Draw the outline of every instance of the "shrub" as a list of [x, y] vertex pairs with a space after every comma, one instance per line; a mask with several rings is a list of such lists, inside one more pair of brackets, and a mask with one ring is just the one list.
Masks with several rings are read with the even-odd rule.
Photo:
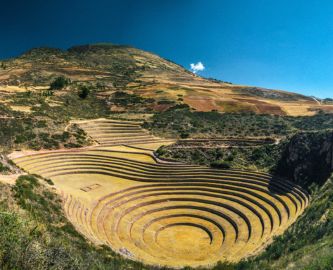
[[219, 161], [215, 161], [210, 164], [210, 165], [212, 168], [225, 169], [229, 169], [231, 168], [231, 164], [227, 161], [217, 160]]
[[163, 99], [164, 100], [159, 100], [157, 104], [162, 105], [170, 105], [175, 104], [175, 101]]
[[190, 135], [188, 132], [181, 132], [180, 135], [181, 138], [184, 139], [188, 138]]
[[68, 79], [63, 76], [59, 76], [61, 77], [57, 77], [52, 83], [51, 81], [50, 88], [52, 90], [60, 90], [67, 86], [69, 83], [70, 82], [69, 79]]
[[50, 185], [54, 185], [53, 181], [50, 179], [45, 179], [45, 183], [46, 182]]
[[83, 99], [87, 98], [88, 94], [89, 96], [90, 90], [87, 86], [81, 86], [79, 90], [78, 95], [81, 99]]
[[10, 171], [10, 168], [1, 163], [0, 164], [0, 172], [4, 172], [3, 173]]

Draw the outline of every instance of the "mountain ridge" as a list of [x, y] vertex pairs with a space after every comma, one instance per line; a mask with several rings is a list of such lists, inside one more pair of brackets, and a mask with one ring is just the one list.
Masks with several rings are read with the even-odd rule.
[[0, 61], [0, 86], [13, 86], [30, 89], [42, 88], [46, 89], [55, 78], [59, 76], [67, 77], [73, 82], [103, 86], [104, 97], [116, 91], [123, 91], [146, 98], [153, 98], [160, 101], [167, 100], [177, 103], [184, 103], [198, 111], [241, 112], [252, 112], [262, 114], [291, 115], [291, 116], [312, 115], [319, 111], [333, 112], [333, 103], [328, 102], [322, 103], [317, 99], [300, 94], [279, 90], [273, 90], [260, 87], [246, 86], [228, 83], [214, 79], [203, 78], [179, 65], [150, 52], [145, 51], [126, 45], [104, 44], [92, 44], [73, 46], [66, 50], [43, 47], [29, 50], [18, 57]]

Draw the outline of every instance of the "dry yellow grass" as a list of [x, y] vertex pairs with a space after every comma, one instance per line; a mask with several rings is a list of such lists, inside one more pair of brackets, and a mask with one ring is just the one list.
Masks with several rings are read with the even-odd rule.
[[[158, 163], [149, 151], [140, 152], [136, 149], [122, 146], [77, 151], [59, 151], [19, 157], [14, 160], [18, 165], [31, 173], [35, 173], [51, 179], [62, 193], [65, 199], [64, 208], [69, 218], [81, 233], [97, 244], [106, 244], [125, 256], [151, 264], [178, 267], [186, 265], [196, 266], [213, 264], [220, 260], [236, 261], [256, 251], [274, 236], [284, 231], [302, 212], [307, 204], [307, 197], [301, 189], [288, 182], [273, 180], [266, 174], [226, 170], [219, 171], [201, 167], [178, 164]], [[270, 187], [280, 188], [281, 194], [271, 194]]]
[[[145, 75], [140, 79], [147, 84], [143, 86], [133, 83], [128, 85], [144, 96], [152, 98], [176, 100], [181, 96], [185, 103], [189, 105], [193, 108], [199, 111], [208, 111], [215, 110], [223, 112], [228, 112], [251, 111], [258, 113], [264, 113], [297, 116], [309, 116], [313, 115], [319, 110], [333, 111], [332, 106], [330, 105], [319, 104], [316, 100], [306, 99], [297, 97], [295, 101], [285, 101], [277, 99], [266, 98], [237, 93], [237, 91], [245, 88], [249, 88], [248, 86], [229, 84], [224, 84], [208, 81], [198, 77], [190, 78], [182, 77], [182, 81], [178, 81], [176, 77], [172, 77], [168, 74], [160, 74], [157, 76]], [[275, 93], [287, 93], [283, 91], [274, 90]], [[155, 91], [159, 89], [163, 89], [163, 91]]]
[[[231, 170], [219, 170], [157, 160], [149, 148], [154, 148], [156, 144], [147, 144], [145, 150], [137, 146], [131, 147], [121, 145], [104, 147], [100, 146], [78, 150], [54, 151], [21, 155], [17, 153], [11, 156], [15, 163], [28, 172], [37, 174], [51, 179], [64, 198], [64, 209], [69, 219], [81, 233], [96, 244], [104, 244], [123, 255], [148, 264], [181, 267], [187, 265], [194, 266], [205, 266], [212, 265], [219, 261], [236, 261], [255, 253], [272, 240], [273, 236], [280, 234], [301, 214], [308, 203], [308, 196], [304, 190], [285, 180], [273, 178], [269, 174]], [[124, 125], [124, 122], [112, 122], [112, 127]], [[101, 128], [105, 124], [104, 120], [99, 122]], [[128, 122], [127, 127], [136, 125]]]
[[[62, 53], [42, 52], [35, 51], [22, 57], [6, 61], [6, 69], [0, 69], [0, 79], [4, 86], [0, 86], [0, 91], [8, 93], [41, 90], [46, 90], [51, 78], [55, 76], [65, 76], [73, 81], [83, 83], [87, 82], [92, 83], [102, 82], [105, 86], [104, 90], [98, 92], [98, 97], [103, 99], [117, 90], [114, 85], [115, 77], [125, 84], [122, 90], [157, 100], [166, 99], [178, 102], [184, 102], [197, 110], [204, 111], [217, 110], [223, 112], [237, 112], [246, 110], [261, 113], [284, 115], [312, 115], [317, 110], [333, 110], [329, 105], [320, 104], [315, 100], [299, 95], [278, 90], [267, 91], [267, 89], [242, 85], [231, 84], [202, 78], [167, 60], [161, 58], [156, 55], [133, 48], [124, 47], [110, 48], [110, 51], [104, 49], [93, 52], [95, 58], [92, 65], [91, 59], [87, 58], [86, 66], [70, 52]], [[136, 116], [123, 107], [111, 106], [114, 111], [129, 113], [128, 117], [144, 119], [145, 116]], [[37, 73], [39, 79], [47, 84], [35, 87], [35, 78]], [[136, 78], [128, 80], [128, 68], [134, 71]], [[155, 111], [164, 110], [169, 106], [154, 106]], [[117, 66], [113, 64], [124, 58], [123, 65]], [[93, 51], [87, 50], [87, 56]], [[72, 57], [65, 57], [69, 53]], [[128, 67], [126, 63], [132, 63]], [[48, 55], [53, 57], [43, 57]]]
[[105, 119], [101, 118], [96, 120], [75, 121], [71, 122], [77, 124], [84, 129], [89, 136], [99, 144], [103, 146], [126, 145], [132, 146], [136, 146], [144, 148], [145, 145], [149, 145], [151, 147], [157, 147], [153, 149], [155, 149], [164, 144], [169, 144], [175, 141], [169, 140], [162, 139], [152, 135], [141, 127], [142, 122], [136, 121], [130, 121], [114, 120]]
[[0, 90], [2, 91], [9, 92], [24, 92], [28, 90], [27, 88], [18, 86], [8, 85], [10, 86], [4, 85], [6, 86], [0, 86]]
[[31, 107], [29, 106], [18, 106], [12, 105], [10, 106], [12, 110], [17, 111], [30, 113], [31, 111]]

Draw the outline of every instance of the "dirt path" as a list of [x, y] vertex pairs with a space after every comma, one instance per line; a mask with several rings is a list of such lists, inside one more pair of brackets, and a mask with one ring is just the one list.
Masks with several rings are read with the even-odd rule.
[[24, 173], [25, 174], [21, 173], [17, 173], [19, 174], [2, 175], [0, 175], [0, 182], [11, 185], [15, 185], [16, 180], [19, 176], [24, 175], [26, 174]]

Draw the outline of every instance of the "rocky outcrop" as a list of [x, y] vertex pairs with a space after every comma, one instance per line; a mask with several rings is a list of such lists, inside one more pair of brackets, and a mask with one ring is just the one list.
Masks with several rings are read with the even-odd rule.
[[313, 183], [321, 185], [329, 178], [333, 170], [333, 131], [327, 131], [325, 132], [313, 132], [301, 133], [294, 135], [286, 147], [276, 168], [276, 174], [287, 178], [304, 187], [308, 187]]

